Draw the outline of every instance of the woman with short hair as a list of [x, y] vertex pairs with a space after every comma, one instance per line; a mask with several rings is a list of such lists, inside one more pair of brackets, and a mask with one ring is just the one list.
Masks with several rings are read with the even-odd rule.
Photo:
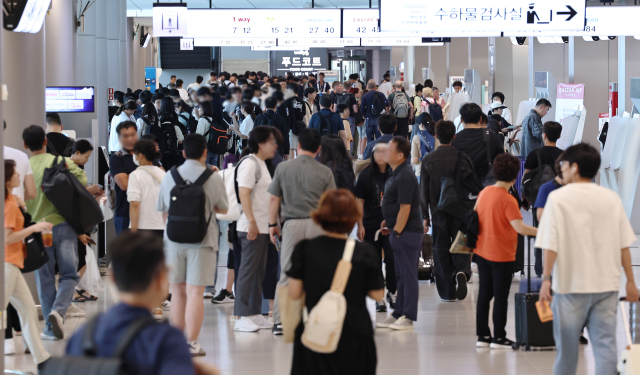
[[[296, 329], [291, 374], [372, 375], [376, 373], [377, 357], [372, 324], [366, 305], [366, 296], [378, 301], [384, 297], [384, 283], [377, 256], [368, 243], [356, 242], [351, 261], [352, 266], [344, 294], [346, 301], [346, 313], [339, 343], [336, 352], [329, 354], [321, 354], [308, 349], [302, 344], [301, 337], [305, 327], [304, 321], [300, 323]], [[313, 239], [303, 240], [296, 245], [292, 257], [292, 264], [287, 273], [289, 277], [289, 298], [298, 299], [305, 293], [305, 306], [309, 312], [317, 305], [324, 293], [330, 290], [336, 268], [343, 255], [348, 235], [362, 216], [362, 211], [358, 206], [354, 195], [346, 189], [334, 189], [324, 193], [319, 202], [317, 209], [311, 213], [312, 220], [322, 227], [326, 234]]]

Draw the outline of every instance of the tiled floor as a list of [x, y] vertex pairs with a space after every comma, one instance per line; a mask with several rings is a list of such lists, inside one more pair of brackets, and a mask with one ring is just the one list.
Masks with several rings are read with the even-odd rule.
[[[412, 374], [473, 375], [495, 374], [532, 375], [550, 374], [556, 352], [536, 352], [475, 350], [475, 304], [478, 283], [474, 283], [470, 285], [470, 295], [464, 302], [450, 303], [440, 302], [433, 284], [421, 283], [420, 288], [419, 318], [415, 332], [391, 332], [387, 330], [377, 330], [376, 337], [378, 352], [378, 375]], [[218, 365], [225, 375], [242, 375], [287, 374], [290, 368], [291, 346], [283, 343], [282, 337], [273, 337], [268, 330], [257, 333], [235, 333], [228, 319], [234, 305], [213, 305], [207, 299], [204, 325], [199, 341], [208, 354], [204, 359]], [[19, 354], [5, 357], [6, 369], [36, 370], [31, 356]], [[90, 316], [106, 309], [112, 302], [107, 292], [102, 292], [99, 301], [79, 304]], [[578, 374], [593, 374], [594, 363], [590, 345], [581, 350]], [[65, 335], [71, 335], [86, 319], [70, 318], [65, 321]], [[64, 342], [45, 342], [46, 348], [55, 356], [63, 355], [65, 344]], [[507, 330], [510, 338], [515, 339], [513, 303], [511, 303]], [[621, 321], [618, 323], [618, 344], [620, 351], [625, 343]], [[510, 303], [517, 288], [517, 280], [513, 281]], [[219, 281], [225, 277], [226, 271], [220, 268]]]

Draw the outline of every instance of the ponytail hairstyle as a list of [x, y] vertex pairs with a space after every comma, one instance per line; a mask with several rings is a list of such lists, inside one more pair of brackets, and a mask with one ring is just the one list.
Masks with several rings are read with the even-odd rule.
[[118, 116], [124, 112], [124, 110], [136, 110], [138, 107], [136, 103], [132, 101], [129, 101], [119, 108], [115, 114], [115, 116]]
[[138, 153], [143, 155], [148, 162], [153, 162], [153, 161], [161, 158], [163, 156], [156, 149], [155, 143], [153, 141], [146, 139], [137, 141], [133, 149], [134, 153]]
[[11, 193], [7, 187], [7, 185], [11, 180], [15, 172], [15, 169], [16, 165], [15, 161], [6, 159], [4, 162], [5, 174], [5, 201], [9, 197]]
[[255, 108], [254, 104], [250, 102], [244, 102], [242, 105], [242, 109], [251, 117], [254, 122], [256, 118], [254, 107]]
[[158, 125], [158, 114], [154, 104], [150, 102], [149, 102], [144, 105], [142, 116], [142, 117], [147, 116], [147, 118], [152, 124], [153, 125]]

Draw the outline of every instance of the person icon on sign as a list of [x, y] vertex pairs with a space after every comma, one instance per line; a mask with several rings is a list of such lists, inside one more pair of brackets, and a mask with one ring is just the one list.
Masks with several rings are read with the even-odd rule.
[[527, 23], [530, 24], [534, 24], [535, 22], [534, 18], [537, 18], [539, 22], [540, 20], [540, 19], [537, 14], [537, 12], [533, 10], [534, 6], [533, 2], [532, 4], [529, 4], [529, 9], [530, 9], [527, 13]]

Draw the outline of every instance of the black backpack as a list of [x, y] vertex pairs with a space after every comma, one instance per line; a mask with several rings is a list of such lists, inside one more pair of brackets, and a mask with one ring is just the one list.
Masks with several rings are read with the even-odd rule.
[[63, 150], [62, 153], [55, 149], [53, 143], [48, 143], [47, 146], [50, 149], [52, 154], [57, 156], [70, 157], [72, 156], [72, 151], [74, 144], [75, 146], [75, 141], [73, 138], [69, 138], [68, 141]]
[[[441, 181], [441, 188], [439, 200], [437, 206], [437, 210], [444, 212], [455, 217], [462, 217], [472, 211], [477, 200], [481, 187], [465, 184], [462, 180], [459, 165], [464, 157], [462, 153], [457, 151], [457, 159], [452, 176], [443, 177]], [[477, 183], [474, 178], [473, 183]]]
[[431, 116], [434, 123], [438, 121], [443, 119], [442, 107], [434, 100], [434, 102], [428, 104], [429, 113]]
[[348, 105], [350, 97], [350, 95], [346, 93], [342, 93], [340, 94], [336, 94], [336, 104], [339, 105], [344, 104]]
[[546, 164], [542, 164], [540, 153], [540, 149], [538, 149], [536, 153], [537, 154], [538, 166], [534, 169], [528, 172], [523, 176], [522, 187], [522, 194], [529, 202], [533, 204], [537, 198], [540, 187], [544, 184], [555, 179], [557, 177], [554, 166]]
[[208, 151], [214, 154], [223, 154], [227, 151], [229, 138], [228, 131], [228, 127], [225, 123], [219, 124], [214, 124], [208, 117], [203, 117], [209, 124], [209, 129], [204, 135], [207, 140], [207, 147]]
[[93, 196], [68, 169], [64, 157], [58, 162], [59, 157], [57, 155], [51, 168], [45, 168], [42, 181], [41, 187], [45, 195], [52, 203], [58, 211], [75, 231], [78, 235], [92, 232], [93, 228], [104, 220], [101, 208]]
[[375, 116], [379, 116], [385, 109], [384, 102], [380, 97], [381, 93], [377, 92], [374, 92], [373, 95], [372, 102], [371, 115]]
[[178, 155], [178, 141], [175, 128], [175, 122], [171, 116], [163, 116], [160, 121], [159, 129], [161, 133], [161, 137], [158, 140], [161, 154]]
[[482, 183], [484, 187], [490, 186], [495, 184], [497, 180], [496, 179], [492, 167], [492, 163], [490, 143], [490, 136], [491, 130], [485, 128], [483, 138], [486, 145], [486, 152], [488, 167], [488, 172], [486, 176], [483, 180]]
[[175, 184], [170, 193], [171, 197], [170, 202], [166, 229], [169, 240], [177, 243], [194, 244], [201, 243], [206, 236], [210, 222], [214, 212], [209, 213], [207, 218], [206, 205], [206, 195], [203, 185], [214, 172], [207, 168], [194, 183], [188, 183], [184, 181], [177, 170], [177, 165], [171, 169], [171, 174], [175, 182]]
[[318, 124], [318, 129], [317, 129], [321, 136], [324, 136], [330, 134], [330, 124], [329, 119], [320, 112], [317, 112], [318, 117], [319, 115], [320, 120]]
[[71, 356], [59, 357], [52, 357], [47, 361], [41, 374], [46, 375], [69, 374], [98, 375], [127, 375], [129, 372], [123, 358], [129, 346], [142, 330], [152, 324], [156, 324], [153, 318], [149, 316], [143, 316], [133, 321], [129, 324], [119, 340], [114, 352], [111, 357], [96, 357], [98, 350], [98, 346], [94, 339], [96, 329], [101, 315], [98, 315], [89, 321], [85, 327], [82, 337], [82, 345], [84, 356], [80, 357]]

